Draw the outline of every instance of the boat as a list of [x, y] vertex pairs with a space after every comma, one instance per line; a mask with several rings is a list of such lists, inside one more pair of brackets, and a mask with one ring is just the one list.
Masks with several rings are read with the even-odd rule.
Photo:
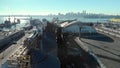
[[11, 26], [18, 24], [20, 24], [20, 19], [17, 19], [17, 22], [15, 17], [14, 19], [14, 22], [11, 22], [10, 17], [9, 20], [5, 20], [4, 23], [0, 24], [0, 28], [11, 28]]

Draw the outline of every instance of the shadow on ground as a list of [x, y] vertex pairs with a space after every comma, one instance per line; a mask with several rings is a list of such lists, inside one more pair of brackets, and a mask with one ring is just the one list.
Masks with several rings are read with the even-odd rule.
[[104, 35], [105, 34], [96, 33], [94, 34], [88, 34], [84, 36], [83, 37], [83, 38], [95, 40], [107, 42], [114, 42], [114, 40], [108, 36]]
[[[90, 45], [102, 50], [112, 54], [117, 56], [120, 57], [120, 55], [118, 55], [115, 53], [106, 49], [95, 45], [82, 40], [82, 42], [83, 42]], [[111, 49], [114, 50], [116, 49]]]

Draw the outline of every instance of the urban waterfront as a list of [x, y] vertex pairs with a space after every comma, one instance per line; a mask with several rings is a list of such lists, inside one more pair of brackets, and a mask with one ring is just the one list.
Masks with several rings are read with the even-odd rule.
[[0, 0], [0, 68], [120, 68], [120, 14], [120, 10], [118, 6], [120, 5], [120, 1], [118, 0], [109, 0], [111, 1], [103, 0]]

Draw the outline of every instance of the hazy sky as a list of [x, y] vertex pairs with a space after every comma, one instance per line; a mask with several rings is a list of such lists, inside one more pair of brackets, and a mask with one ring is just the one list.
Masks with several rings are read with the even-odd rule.
[[52, 13], [52, 14], [56, 14], [60, 12], [60, 13], [73, 12], [82, 12], [84, 10], [88, 11], [86, 12], [94, 13], [98, 13], [113, 14], [119, 14], [120, 16], [120, 0], [0, 0], [0, 14], [39, 14], [44, 15]]

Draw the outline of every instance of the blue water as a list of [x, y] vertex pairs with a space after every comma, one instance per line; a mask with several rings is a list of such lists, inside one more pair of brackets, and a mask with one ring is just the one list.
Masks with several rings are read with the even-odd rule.
[[[61, 17], [58, 19], [63, 20], [71, 20], [76, 19], [80, 21], [87, 22], [106, 22], [111, 19], [108, 18], [87, 18], [79, 17], [81, 18], [77, 17], [71, 18], [73, 17], [67, 18], [61, 18]], [[45, 16], [42, 16], [38, 17], [33, 17], [31, 18], [37, 19], [41, 19], [41, 21], [44, 17], [45, 18], [50, 21], [54, 18], [53, 17]], [[3, 23], [5, 21], [4, 17], [0, 17], [0, 23]]]
[[[87, 22], [100, 22], [104, 23], [105, 22], [109, 22], [107, 21], [111, 19], [107, 18], [89, 18], [77, 17], [66, 17], [68, 18], [64, 17], [59, 17], [59, 20], [70, 20], [77, 19], [78, 21]], [[54, 17], [46, 16], [42, 16], [38, 17], [32, 17], [35, 18], [41, 19], [45, 18], [50, 21], [55, 17], [53, 16]]]
[[107, 18], [85, 18], [81, 17], [79, 18], [75, 17], [77, 18], [59, 18], [61, 21], [61, 19], [66, 20], [66, 19], [69, 20], [77, 19], [78, 21], [87, 22], [95, 22], [93, 23], [99, 22], [104, 23], [109, 22], [107, 21], [111, 19]]
[[[13, 26], [10, 28], [2, 28], [4, 29], [0, 28], [0, 30], [2, 30], [7, 31], [13, 29], [11, 30], [17, 29], [21, 29], [21, 28], [26, 26], [26, 23], [29, 23], [29, 20], [25, 20], [21, 18], [16, 18], [19, 19], [20, 19], [20, 24], [17, 24]], [[0, 24], [4, 23], [5, 20], [8, 20], [8, 18], [4, 17], [0, 17]], [[13, 22], [13, 17], [10, 19], [12, 19], [11, 22]]]
[[[110, 19], [108, 18], [85, 18], [79, 17], [81, 18], [75, 17], [77, 18], [68, 17], [70, 18], [59, 18], [59, 20], [70, 20], [77, 19], [78, 21], [87, 22], [95, 22], [93, 23], [100, 22], [105, 23], [106, 22]], [[17, 26], [13, 26], [10, 28], [3, 28], [3, 30], [16, 29], [20, 29], [21, 27], [25, 27], [27, 22], [28, 23], [30, 22], [27, 20], [23, 20], [22, 18], [25, 18], [23, 17], [17, 17], [20, 19], [20, 18], [22, 19], [19, 21], [21, 21], [21, 23], [16, 25]], [[31, 17], [34, 19], [38, 19], [43, 20], [41, 19], [45, 18], [49, 21], [50, 21], [54, 18], [53, 17], [47, 16], [42, 16], [38, 17], [39, 16], [35, 17]], [[4, 17], [0, 17], [0, 25], [2, 22], [3, 24], [5, 20], [9, 18]], [[14, 18], [12, 17], [11, 17], [12, 19]], [[0, 27], [0, 29], [1, 29], [1, 28]]]

